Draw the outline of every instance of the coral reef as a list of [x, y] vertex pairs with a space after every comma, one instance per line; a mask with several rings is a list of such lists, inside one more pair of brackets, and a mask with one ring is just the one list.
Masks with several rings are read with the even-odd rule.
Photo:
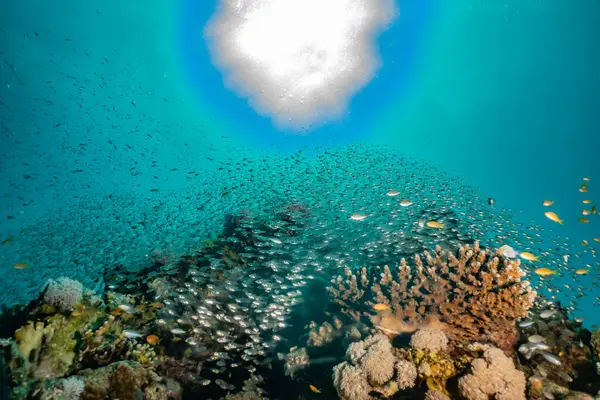
[[309, 365], [309, 358], [306, 347], [302, 347], [300, 348], [292, 348], [289, 353], [283, 356], [280, 356], [281, 359], [285, 359], [285, 363], [284, 368], [286, 375], [289, 375], [293, 377], [295, 373], [303, 369]]
[[[396, 334], [404, 332], [411, 333], [422, 327], [435, 327], [443, 330], [452, 342], [465, 344], [475, 340], [491, 342], [508, 352], [512, 352], [518, 337], [514, 322], [526, 316], [536, 297], [528, 282], [521, 280], [525, 273], [520, 269], [520, 260], [511, 260], [487, 250], [481, 249], [476, 242], [473, 247], [466, 245], [460, 247], [456, 255], [443, 251], [439, 245], [433, 255], [427, 252], [415, 258], [415, 268], [409, 267], [405, 259], [401, 260], [399, 268], [394, 272], [386, 265], [378, 275], [369, 272], [364, 268], [356, 274], [346, 267], [345, 274], [334, 279], [328, 289], [334, 300], [346, 314], [357, 320], [367, 315], [375, 326], [385, 332]], [[374, 316], [364, 308], [377, 308], [378, 304], [380, 309]]]
[[404, 390], [402, 389], [412, 388], [415, 384], [418, 374], [417, 368], [414, 363], [406, 360], [398, 360], [396, 364], [397, 377], [396, 381], [399, 389]]
[[428, 328], [418, 329], [411, 337], [410, 343], [410, 347], [416, 350], [428, 350], [432, 352], [446, 351], [448, 346], [448, 339], [444, 332], [438, 329]]
[[347, 351], [347, 356], [352, 364], [360, 367], [364, 372], [369, 383], [373, 386], [379, 386], [391, 379], [394, 374], [394, 369], [395, 359], [392, 353], [392, 347], [389, 340], [385, 335], [377, 334], [367, 338], [362, 341], [350, 344]]
[[54, 280], [50, 280], [45, 284], [43, 298], [45, 302], [56, 307], [62, 311], [70, 311], [77, 303], [81, 302], [84, 293], [83, 286], [80, 282], [64, 277]]
[[580, 320], [574, 320], [569, 318], [568, 310], [559, 304], [540, 297], [530, 312], [530, 317], [519, 324], [521, 339], [518, 344], [519, 361], [522, 369], [529, 376], [528, 397], [534, 399], [540, 399], [552, 396], [564, 396], [572, 390], [577, 390], [593, 393], [600, 391], [600, 385], [594, 361], [593, 350], [594, 341], [593, 336], [582, 325]]
[[488, 400], [492, 398], [499, 400], [525, 400], [525, 395], [526, 381], [524, 373], [516, 369], [512, 360], [505, 355], [501, 349], [495, 348], [488, 348], [484, 353], [482, 358], [478, 358], [473, 361], [471, 366], [472, 370], [471, 374], [464, 376], [459, 379], [459, 390], [461, 395], [469, 400]]
[[83, 380], [77, 377], [71, 377], [66, 379], [62, 379], [50, 388], [42, 392], [41, 396], [40, 396], [42, 400], [53, 400], [57, 399], [72, 400], [79, 400], [85, 388], [85, 384]]
[[161, 400], [176, 400], [181, 398], [182, 392], [181, 386], [177, 382], [162, 378], [137, 362], [127, 361], [120, 361], [101, 368], [78, 371], [78, 375], [65, 379], [50, 381], [40, 385], [37, 390], [42, 399], [55, 399], [59, 398], [88, 400], [117, 399], [132, 399], [139, 398]]
[[313, 322], [309, 325], [310, 329], [308, 336], [307, 345], [310, 347], [320, 347], [326, 345], [330, 343], [334, 340], [341, 335], [341, 330], [343, 326], [342, 322], [339, 318], [335, 317], [333, 319], [333, 323], [326, 321], [321, 325], [317, 325]]
[[346, 352], [347, 360], [335, 366], [333, 372], [333, 382], [339, 396], [344, 400], [353, 400], [370, 399], [370, 392], [377, 392], [387, 397], [392, 396], [397, 392], [414, 386], [417, 375], [416, 365], [406, 360], [396, 358], [390, 340], [385, 335], [378, 333], [359, 342], [351, 343]]
[[593, 348], [595, 357], [597, 371], [599, 375], [600, 373], [600, 329], [594, 331], [592, 335], [591, 344]]

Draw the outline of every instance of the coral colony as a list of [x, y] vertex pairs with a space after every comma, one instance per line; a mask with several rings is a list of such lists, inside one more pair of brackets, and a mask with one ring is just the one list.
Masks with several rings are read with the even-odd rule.
[[[487, 400], [597, 399], [600, 388], [600, 331], [590, 332], [574, 314], [577, 298], [559, 301], [550, 277], [535, 271], [565, 268], [561, 251], [538, 253], [536, 239], [477, 192], [434, 168], [376, 149], [355, 148], [329, 154], [310, 166], [298, 155], [281, 162], [286, 175], [265, 166], [259, 177], [295, 181], [282, 193], [271, 191], [270, 208], [250, 209], [231, 202], [231, 213], [215, 222], [216, 210], [209, 221], [220, 227], [217, 234], [199, 238], [184, 253], [165, 246], [149, 252], [142, 265], [130, 266], [120, 258], [100, 263], [97, 252], [79, 262], [69, 277], [50, 277], [27, 302], [13, 302], [0, 316], [0, 397], [19, 399], [319, 399], [366, 400], [372, 399]], [[251, 185], [240, 197], [262, 190], [254, 180], [258, 163], [248, 159], [236, 178], [215, 179], [213, 185]], [[48, 251], [43, 257], [65, 256], [52, 253], [55, 246], [33, 239], [29, 248]], [[78, 221], [81, 230], [92, 231], [84, 219], [63, 213], [61, 222]], [[197, 204], [210, 204], [201, 194], [180, 196]], [[121, 237], [113, 243], [107, 235], [107, 246], [127, 252]], [[353, 160], [345, 169], [334, 168], [337, 159]], [[172, 226], [185, 232], [183, 220], [172, 219]], [[88, 245], [82, 242], [71, 251], [82, 254]], [[230, 198], [221, 194], [214, 211]], [[575, 261], [582, 255], [568, 249]], [[42, 228], [59, 221], [44, 221]]]

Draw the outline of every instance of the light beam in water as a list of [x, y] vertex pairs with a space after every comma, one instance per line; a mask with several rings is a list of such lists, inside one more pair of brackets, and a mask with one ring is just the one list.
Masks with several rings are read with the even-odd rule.
[[205, 28], [205, 35], [213, 62], [223, 73], [226, 86], [237, 94], [248, 98], [251, 106], [261, 115], [269, 116], [279, 128], [298, 130], [310, 124], [314, 126], [342, 117], [351, 98], [374, 77], [381, 64], [376, 45], [377, 35], [393, 21], [399, 12], [393, 0], [221, 0], [218, 9]]

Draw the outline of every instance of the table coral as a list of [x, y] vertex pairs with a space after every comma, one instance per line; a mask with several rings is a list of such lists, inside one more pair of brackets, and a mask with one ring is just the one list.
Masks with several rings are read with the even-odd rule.
[[[378, 275], [363, 269], [356, 274], [347, 267], [343, 276], [339, 276], [332, 281], [333, 285], [328, 289], [335, 302], [342, 306], [342, 311], [356, 318], [367, 315], [373, 324], [385, 332], [399, 333], [406, 332], [411, 333], [423, 327], [440, 327], [453, 342], [467, 343], [478, 340], [491, 342], [510, 352], [518, 336], [514, 322], [526, 316], [536, 297], [528, 282], [521, 279], [526, 274], [520, 267], [520, 261], [508, 259], [499, 254], [480, 248], [476, 242], [473, 247], [461, 246], [456, 254], [444, 252], [438, 245], [433, 255], [427, 252], [415, 258], [415, 267], [410, 267], [404, 258], [394, 272], [386, 265]], [[365, 307], [372, 308], [376, 306], [381, 310], [374, 315], [365, 311]]]

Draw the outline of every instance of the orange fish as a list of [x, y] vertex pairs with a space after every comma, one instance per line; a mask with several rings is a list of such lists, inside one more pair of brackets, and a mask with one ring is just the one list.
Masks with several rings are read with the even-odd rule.
[[548, 200], [544, 200], [543, 205], [544, 206], [552, 206], [554, 203], [554, 201]]
[[430, 221], [426, 223], [427, 226], [431, 228], [435, 228], [442, 229], [446, 226], [445, 225], [436, 221]]
[[583, 200], [583, 203], [586, 204], [591, 204], [592, 201], [590, 200]]
[[596, 237], [592, 239], [595, 240], [593, 241], [600, 242], [600, 237]]
[[528, 252], [522, 252], [518, 255], [523, 259], [531, 262], [535, 262], [539, 261], [538, 257]]
[[579, 222], [584, 223], [588, 223], [589, 221], [589, 219], [581, 217], [580, 219], [579, 217]]
[[585, 183], [580, 187], [579, 191], [583, 193], [587, 193], [589, 191], [587, 187], [587, 184]]
[[544, 215], [549, 219], [562, 225], [563, 223], [564, 225], [564, 220], [561, 220], [556, 213], [552, 212], [546, 212]]
[[584, 275], [589, 273], [589, 270], [587, 269], [578, 269], [577, 271], [576, 269], [576, 274], [579, 275]]
[[151, 345], [157, 345], [160, 343], [160, 339], [155, 335], [148, 335], [146, 338], [146, 342]]
[[390, 306], [384, 303], [378, 303], [373, 306], [373, 310], [374, 309], [378, 311], [390, 310]]
[[548, 268], [539, 268], [535, 270], [535, 273], [541, 276], [546, 276], [553, 275], [557, 274], [556, 271], [552, 270]]
[[311, 384], [312, 385], [309, 385], [310, 390], [316, 393], [321, 393], [321, 390], [316, 387], [315, 386]]

